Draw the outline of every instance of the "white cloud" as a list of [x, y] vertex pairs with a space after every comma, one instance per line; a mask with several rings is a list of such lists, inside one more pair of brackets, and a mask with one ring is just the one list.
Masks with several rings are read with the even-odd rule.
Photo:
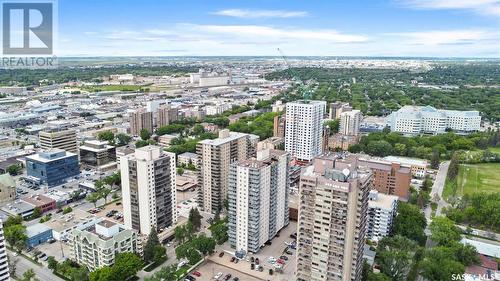
[[227, 9], [223, 10], [217, 11], [212, 14], [216, 15], [233, 17], [242, 18], [286, 18], [299, 17], [303, 17], [308, 15], [308, 13], [304, 11], [297, 11], [275, 10], [260, 10], [238, 9]]
[[400, 0], [406, 5], [413, 8], [424, 9], [439, 9], [462, 10], [469, 10], [480, 14], [487, 15], [500, 16], [500, 0]]
[[474, 30], [454, 30], [440, 31], [442, 30], [434, 31], [408, 32], [404, 33], [392, 33], [386, 34], [407, 38], [406, 44], [417, 45], [428, 45], [432, 46], [439, 45], [462, 44], [469, 44], [478, 43], [481, 41], [498, 41], [500, 34], [497, 32], [493, 32], [485, 30]]

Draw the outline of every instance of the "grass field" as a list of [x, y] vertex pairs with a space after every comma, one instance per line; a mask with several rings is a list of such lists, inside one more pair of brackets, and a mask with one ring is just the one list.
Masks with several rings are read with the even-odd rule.
[[488, 148], [491, 152], [496, 153], [500, 153], [500, 147], [490, 147]]
[[456, 195], [460, 196], [465, 194], [469, 194], [477, 192], [482, 192], [489, 193], [500, 192], [500, 163], [485, 163], [481, 164], [476, 164], [472, 165], [466, 164], [460, 165], [457, 184], [457, 190]]

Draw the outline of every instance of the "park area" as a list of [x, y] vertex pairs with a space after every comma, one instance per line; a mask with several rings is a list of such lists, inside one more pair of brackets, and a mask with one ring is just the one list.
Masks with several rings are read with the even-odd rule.
[[456, 195], [461, 196], [465, 194], [470, 194], [480, 192], [489, 193], [500, 192], [500, 163], [483, 163], [481, 164], [466, 164], [460, 165], [457, 180], [457, 186]]

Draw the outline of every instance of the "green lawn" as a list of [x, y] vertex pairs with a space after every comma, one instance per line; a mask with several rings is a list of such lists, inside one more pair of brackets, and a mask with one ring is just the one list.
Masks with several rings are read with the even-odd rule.
[[490, 147], [487, 149], [494, 153], [500, 153], [500, 147]]
[[457, 191], [457, 195], [460, 196], [464, 194], [469, 194], [477, 192], [482, 192], [489, 193], [500, 192], [500, 163], [484, 163], [480, 164], [476, 164], [472, 165], [466, 164], [460, 165], [458, 177]]

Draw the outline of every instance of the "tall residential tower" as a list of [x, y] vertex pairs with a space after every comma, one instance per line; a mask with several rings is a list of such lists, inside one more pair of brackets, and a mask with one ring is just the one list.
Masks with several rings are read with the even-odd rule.
[[242, 250], [249, 252], [256, 253], [267, 241], [272, 239], [280, 229], [287, 225], [289, 221], [288, 198], [288, 155], [285, 151], [265, 149], [257, 152], [257, 159], [243, 160], [232, 164], [230, 168], [228, 191], [228, 229], [229, 241], [236, 251]]
[[304, 281], [360, 281], [363, 262], [363, 252], [366, 229], [369, 190], [372, 176], [371, 171], [358, 168], [357, 159], [354, 155], [342, 159], [342, 155], [326, 154], [314, 159], [313, 163], [302, 170], [300, 181], [299, 196], [300, 200], [298, 214], [297, 280]]
[[307, 162], [311, 160], [322, 153], [323, 141], [323, 120], [326, 108], [326, 101], [312, 101], [298, 100], [300, 101], [290, 102], [286, 104], [285, 146], [285, 151], [289, 152], [291, 157], [299, 161]]
[[136, 149], [134, 154], [122, 156], [120, 160], [124, 222], [126, 227], [138, 230], [142, 234], [148, 235], [154, 226], [157, 230], [173, 226], [177, 220], [176, 197], [176, 175], [175, 154], [162, 151], [162, 147], [156, 146], [147, 146]]

